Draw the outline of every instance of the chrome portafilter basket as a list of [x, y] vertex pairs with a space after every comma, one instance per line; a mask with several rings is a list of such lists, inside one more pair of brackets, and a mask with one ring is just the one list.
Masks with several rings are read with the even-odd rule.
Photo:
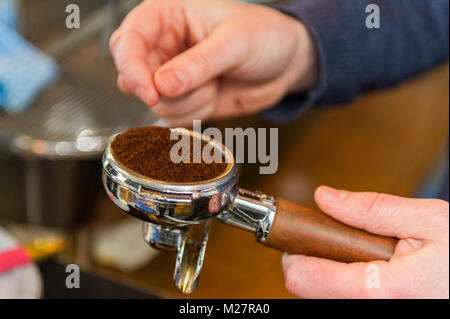
[[[111, 149], [111, 142], [116, 135], [112, 137], [106, 148], [103, 158], [103, 183], [108, 194], [115, 204], [131, 215], [143, 221], [143, 237], [146, 242], [157, 249], [173, 251], [177, 253], [174, 277], [175, 285], [181, 293], [190, 293], [195, 289], [203, 261], [211, 218], [220, 215], [221, 220], [245, 229], [253, 231], [262, 239], [266, 231], [264, 225], [269, 225], [273, 217], [271, 201], [257, 203], [260, 199], [257, 195], [249, 192], [239, 194], [237, 183], [236, 167], [233, 156], [230, 151], [217, 142], [190, 130], [177, 128], [173, 130], [199, 138], [221, 151], [227, 164], [225, 171], [214, 179], [195, 183], [184, 183], [176, 184], [155, 180], [138, 174], [127, 169], [116, 160]], [[234, 202], [236, 210], [239, 206], [245, 211], [245, 215], [230, 214]], [[249, 201], [240, 199], [242, 195], [249, 196]]]
[[395, 246], [393, 239], [377, 236], [345, 225], [320, 212], [257, 192], [250, 192], [237, 187], [236, 165], [232, 153], [220, 143], [196, 132], [180, 128], [173, 128], [169, 130], [197, 138], [221, 151], [227, 165], [225, 171], [214, 179], [193, 183], [170, 183], [152, 179], [129, 170], [117, 161], [111, 148], [111, 143], [117, 135], [112, 136], [103, 155], [103, 183], [107, 193], [113, 202], [127, 213], [143, 221], [143, 238], [149, 245], [161, 250], [176, 251], [176, 261], [174, 275], [175, 286], [182, 293], [191, 293], [197, 285], [204, 258], [211, 218], [216, 217], [224, 223], [255, 233], [257, 240], [271, 247], [293, 253], [301, 253], [343, 261], [362, 261], [378, 259], [389, 259]]

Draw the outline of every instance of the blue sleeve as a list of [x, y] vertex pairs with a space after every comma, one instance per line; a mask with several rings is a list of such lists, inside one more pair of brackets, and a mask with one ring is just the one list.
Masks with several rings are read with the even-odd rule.
[[[273, 6], [280, 11], [301, 21], [309, 28], [317, 46], [319, 62], [319, 81], [316, 87], [304, 93], [288, 96], [277, 106], [262, 114], [274, 120], [282, 121], [292, 119], [313, 105], [328, 105], [350, 101], [363, 91], [391, 86], [447, 60], [449, 53], [449, 0], [292, 0], [290, 4]], [[377, 4], [380, 10], [380, 28], [367, 28], [365, 23], [368, 15], [365, 8], [370, 4]]]

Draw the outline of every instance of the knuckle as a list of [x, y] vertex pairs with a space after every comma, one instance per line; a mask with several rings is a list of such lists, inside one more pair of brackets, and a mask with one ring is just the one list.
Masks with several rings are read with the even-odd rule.
[[124, 82], [129, 90], [133, 91], [137, 89], [140, 85], [141, 78], [136, 75], [141, 75], [141, 71], [138, 66], [134, 63], [130, 62], [130, 63], [125, 64], [121, 70], [119, 70], [122, 76]]
[[117, 85], [122, 92], [124, 93], [128, 93], [128, 90], [125, 83], [124, 82], [122, 76], [119, 75], [117, 78]]
[[137, 85], [135, 81], [133, 78], [125, 75], [123, 77], [123, 83], [124, 85], [130, 92], [135, 93], [136, 89], [137, 89]]
[[122, 33], [120, 28], [116, 30], [115, 30], [111, 36], [109, 40], [109, 49], [111, 53], [114, 53], [116, 47], [121, 37]]
[[211, 70], [211, 66], [208, 58], [204, 55], [198, 52], [192, 52], [191, 57], [191, 62], [195, 68], [195, 69], [199, 71], [202, 76], [207, 76], [210, 70]]
[[362, 203], [364, 212], [373, 215], [373, 217], [375, 217], [381, 213], [382, 213], [385, 208], [387, 204], [386, 204], [388, 200], [388, 196], [385, 194], [373, 192], [374, 193], [368, 193]]
[[[369, 221], [372, 228], [381, 230], [384, 226], [384, 220], [383, 215], [388, 214], [388, 210], [393, 205], [389, 204], [390, 199], [389, 195], [381, 193], [373, 192], [363, 194], [361, 201], [361, 206], [362, 214], [365, 215], [365, 224]], [[347, 200], [347, 201], [351, 201], [353, 196], [359, 196], [356, 194], [351, 194]]]

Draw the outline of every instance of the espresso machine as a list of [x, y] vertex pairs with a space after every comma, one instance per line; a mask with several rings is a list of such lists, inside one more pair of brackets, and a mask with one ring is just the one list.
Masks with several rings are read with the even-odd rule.
[[[1, 202], [0, 219], [10, 221], [65, 229], [75, 227], [87, 217], [93, 198], [101, 192], [101, 185], [99, 181], [100, 159], [109, 137], [115, 133], [129, 128], [153, 123], [156, 119], [148, 107], [135, 98], [121, 94], [115, 84], [115, 68], [108, 54], [108, 39], [123, 15], [139, 1], [123, 1], [83, 2], [82, 28], [71, 30], [63, 29], [64, 21], [53, 21], [64, 17], [65, 1], [47, 0], [42, 7], [31, 1], [20, 1], [20, 23], [23, 34], [37, 42], [41, 50], [54, 58], [59, 65], [59, 77], [56, 82], [42, 91], [31, 104], [21, 113], [0, 112], [0, 176]], [[38, 34], [62, 29], [66, 33], [42, 44], [39, 40], [47, 38]], [[48, 23], [42, 26], [43, 14]], [[54, 27], [44, 28], [53, 23]]]

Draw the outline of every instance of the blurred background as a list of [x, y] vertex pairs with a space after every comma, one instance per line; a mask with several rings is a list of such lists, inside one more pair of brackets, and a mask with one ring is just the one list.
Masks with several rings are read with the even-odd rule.
[[[190, 296], [179, 296], [173, 285], [174, 254], [156, 252], [142, 241], [140, 222], [125, 214], [109, 200], [101, 185], [101, 155], [107, 140], [112, 134], [133, 127], [153, 124], [158, 120], [145, 105], [133, 97], [121, 95], [115, 84], [116, 72], [108, 50], [108, 38], [127, 12], [141, 1], [129, 0], [78, 0], [82, 28], [67, 30], [65, 7], [74, 1], [56, 0], [0, 0], [0, 84], [0, 110], [0, 230], [14, 238], [17, 245], [22, 245], [37, 263], [40, 285], [38, 297], [152, 297], [223, 298], [292, 298], [285, 290], [280, 261], [282, 253], [257, 245], [253, 235], [217, 222], [213, 223], [199, 286]], [[240, 168], [240, 187], [261, 191], [312, 206], [314, 189], [321, 184], [357, 191], [376, 191], [411, 197], [433, 194], [434, 179], [448, 162], [443, 160], [448, 153], [449, 79], [448, 63], [394, 88], [363, 95], [354, 102], [337, 107], [313, 109], [300, 118], [286, 124], [270, 123], [256, 116], [207, 123], [216, 127], [279, 127], [279, 169], [275, 175], [259, 175], [257, 164], [243, 164]], [[81, 288], [69, 290], [64, 286], [64, 264], [78, 264], [82, 271]], [[7, 277], [8, 273], [0, 273], [0, 292]], [[15, 98], [5, 98], [5, 91], [16, 92]]]

